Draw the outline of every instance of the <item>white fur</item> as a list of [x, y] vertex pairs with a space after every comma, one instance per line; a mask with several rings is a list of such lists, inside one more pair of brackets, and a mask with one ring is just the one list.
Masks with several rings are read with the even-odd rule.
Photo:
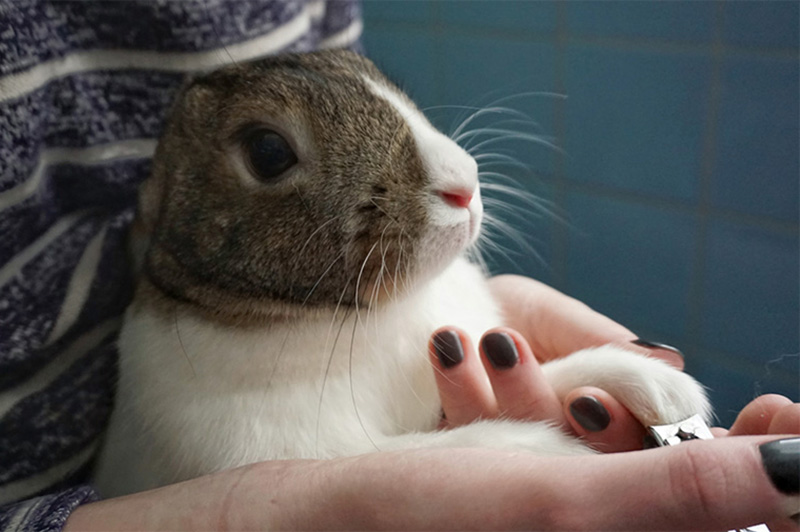
[[[342, 312], [299, 323], [248, 330], [227, 328], [183, 315], [176, 325], [145, 309], [128, 311], [120, 340], [120, 388], [105, 451], [100, 460], [97, 482], [102, 493], [107, 496], [132, 492], [260, 460], [294, 458], [327, 458], [382, 450], [438, 446], [474, 446], [529, 450], [541, 454], [575, 454], [591, 452], [577, 441], [544, 424], [487, 420], [451, 431], [434, 432], [441, 410], [425, 346], [432, 331], [446, 323], [464, 328], [476, 343], [484, 330], [502, 323], [480, 271], [461, 258], [419, 292], [377, 311], [354, 313], [342, 322]], [[700, 386], [686, 375], [659, 361], [608, 346], [578, 353], [544, 366], [546, 375], [560, 398], [576, 386], [598, 385], [622, 401], [645, 423], [672, 422], [698, 412], [708, 415], [708, 404]]]
[[368, 77], [363, 78], [373, 93], [388, 102], [408, 124], [416, 143], [421, 160], [432, 181], [433, 192], [468, 191], [472, 192], [472, 200], [466, 209], [447, 206], [442, 198], [435, 194], [430, 194], [432, 226], [452, 226], [473, 218], [472, 244], [477, 238], [477, 231], [483, 211], [478, 182], [478, 170], [476, 161], [454, 141], [434, 128], [423, 114], [401, 93]]
[[[542, 454], [583, 454], [592, 452], [577, 440], [544, 423], [528, 423], [503, 420], [483, 421], [448, 431], [435, 431], [440, 415], [440, 403], [426, 347], [433, 330], [450, 324], [466, 330], [476, 346], [483, 331], [503, 323], [481, 271], [462, 258], [443, 266], [475, 240], [482, 212], [475, 163], [460, 147], [436, 131], [400, 94], [369, 80], [372, 90], [391, 103], [410, 125], [433, 183], [430, 207], [432, 223], [421, 244], [428, 261], [420, 264], [419, 285], [398, 300], [383, 303], [378, 310], [334, 311], [293, 322], [271, 324], [263, 329], [226, 327], [180, 312], [173, 322], [141, 302], [127, 311], [120, 339], [120, 384], [106, 444], [98, 465], [97, 484], [104, 497], [138, 491], [263, 459], [326, 458], [384, 450], [439, 446], [475, 446], [530, 451]], [[696, 413], [709, 415], [708, 403], [701, 387], [691, 378], [657, 360], [609, 346], [577, 353], [544, 366], [545, 374], [560, 398], [575, 387], [589, 385], [601, 387], [623, 402], [643, 423], [673, 422]], [[436, 195], [444, 189], [473, 187], [476, 192], [468, 209], [449, 206]]]

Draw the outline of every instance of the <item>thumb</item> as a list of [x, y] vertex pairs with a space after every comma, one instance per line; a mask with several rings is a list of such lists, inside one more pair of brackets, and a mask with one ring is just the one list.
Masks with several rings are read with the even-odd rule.
[[[784, 520], [800, 511], [800, 439], [786, 439], [776, 443], [773, 437], [742, 437], [690, 442], [673, 447], [595, 457], [595, 464], [586, 463], [585, 479], [575, 492], [575, 505], [597, 522], [592, 525], [599, 529], [678, 530], [704, 530], [741, 528], [767, 521]], [[579, 460], [574, 460], [575, 467], [580, 467]]]

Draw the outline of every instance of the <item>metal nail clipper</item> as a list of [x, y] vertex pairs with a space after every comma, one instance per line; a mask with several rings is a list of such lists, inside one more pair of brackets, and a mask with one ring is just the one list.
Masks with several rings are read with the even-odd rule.
[[[708, 426], [699, 415], [694, 415], [686, 419], [673, 424], [657, 425], [647, 427], [650, 434], [658, 446], [673, 446], [687, 441], [699, 439], [713, 439], [713, 436]], [[728, 531], [731, 532], [770, 532], [769, 528], [764, 524], [758, 524], [742, 529]]]

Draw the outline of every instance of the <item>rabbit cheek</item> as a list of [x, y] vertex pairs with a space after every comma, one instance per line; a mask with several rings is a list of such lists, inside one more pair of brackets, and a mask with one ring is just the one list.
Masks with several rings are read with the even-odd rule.
[[388, 182], [386, 187], [379, 185], [373, 186], [373, 192], [357, 209], [354, 218], [359, 222], [352, 236], [348, 268], [355, 272], [359, 302], [366, 304], [380, 303], [390, 296], [399, 295], [398, 291], [405, 287], [412, 287], [417, 276], [415, 266], [419, 260], [419, 244], [429, 223], [427, 210], [417, 195], [401, 190], [404, 186]]
[[471, 156], [451, 139], [435, 129], [419, 110], [397, 89], [379, 80], [364, 77], [364, 81], [371, 92], [391, 107], [404, 122], [415, 147], [416, 157], [421, 164], [420, 173], [425, 176], [425, 186], [416, 194], [424, 197], [426, 223], [417, 240], [416, 268], [418, 276], [429, 277], [437, 274], [477, 239], [482, 213], [482, 208], [478, 186], [477, 164]]

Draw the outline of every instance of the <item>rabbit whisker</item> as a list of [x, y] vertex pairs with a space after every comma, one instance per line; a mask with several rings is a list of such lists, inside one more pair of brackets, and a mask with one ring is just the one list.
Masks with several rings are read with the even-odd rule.
[[[357, 278], [355, 290], [355, 307], [356, 318], [354, 321], [351, 336], [348, 364], [349, 380], [351, 399], [356, 416], [364, 434], [376, 450], [381, 451], [372, 438], [362, 420], [356, 400], [353, 382], [353, 359], [354, 345], [356, 332], [361, 321], [359, 302], [361, 298], [360, 295], [360, 284], [367, 264], [373, 252], [379, 244], [379, 239], [372, 247], [363, 261]], [[372, 279], [374, 272], [374, 266], [368, 274], [367, 279]], [[384, 233], [388, 226], [384, 229]]]
[[177, 309], [176, 307], [173, 307], [173, 318], [174, 326], [179, 343], [180, 347], [192, 371], [194, 378], [196, 378], [197, 374], [186, 349], [182, 339], [179, 327], [179, 323]]
[[551, 142], [545, 137], [532, 134], [517, 132], [510, 130], [496, 130], [498, 136], [485, 140], [467, 148], [467, 152], [471, 154], [482, 147], [487, 146], [511, 139], [527, 141], [536, 144], [545, 146], [563, 154], [563, 150], [559, 147]]
[[297, 257], [304, 257], [303, 253], [305, 249], [312, 239], [317, 234], [325, 227], [336, 220], [341, 218], [345, 215], [341, 214], [336, 216], [335, 216], [324, 222], [314, 231], [312, 233], [307, 239], [304, 243], [300, 250], [297, 254]]
[[[315, 432], [315, 441], [316, 443], [315, 454], [319, 459], [319, 436], [321, 417], [321, 412], [324, 396], [325, 388], [335, 353], [335, 349], [345, 323], [352, 311], [352, 308], [348, 308], [344, 313], [337, 332], [331, 347], [320, 390], [320, 394], [317, 412], [317, 416]], [[330, 338], [336, 319], [338, 313], [345, 295], [352, 279], [350, 276], [341, 293], [336, 307], [333, 314], [328, 332], [328, 336], [326, 343]], [[327, 345], [325, 350], [327, 352]]]
[[460, 123], [450, 135], [450, 137], [455, 139], [471, 122], [485, 115], [509, 115], [514, 116], [526, 122], [537, 124], [529, 115], [513, 108], [499, 106], [490, 104], [490, 106], [484, 107], [467, 107], [471, 109], [475, 109], [476, 110]]

